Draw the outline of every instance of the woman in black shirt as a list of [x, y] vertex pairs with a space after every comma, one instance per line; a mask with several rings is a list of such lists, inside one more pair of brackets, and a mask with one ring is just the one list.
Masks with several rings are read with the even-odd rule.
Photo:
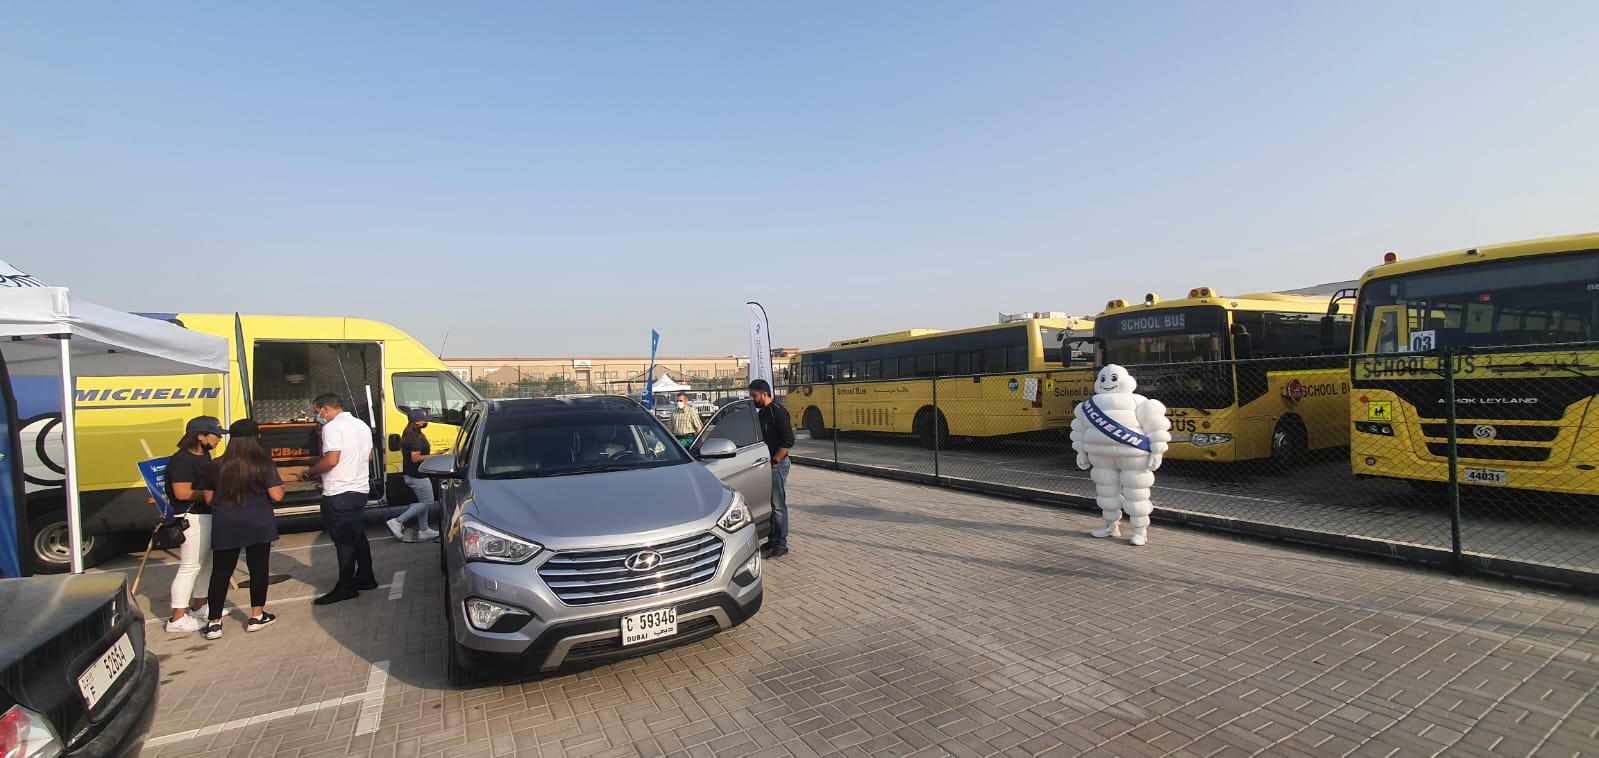
[[406, 522], [416, 518], [417, 541], [429, 541], [438, 537], [438, 532], [429, 527], [430, 512], [435, 502], [432, 479], [422, 477], [419, 466], [431, 453], [431, 443], [422, 431], [430, 422], [430, 412], [424, 408], [413, 408], [408, 411], [408, 423], [401, 437], [402, 470], [405, 483], [416, 497], [416, 502], [399, 516], [386, 522], [387, 527], [396, 540], [403, 540], [403, 532]]
[[208, 605], [205, 594], [194, 596], [194, 590], [210, 564], [211, 509], [206, 498], [212, 486], [211, 471], [211, 451], [219, 445], [225, 432], [216, 417], [202, 416], [190, 420], [176, 452], [169, 458], [165, 471], [166, 497], [175, 515], [186, 519], [185, 540], [179, 548], [180, 565], [170, 588], [171, 616], [164, 626], [168, 633], [185, 633], [199, 631], [204, 625], [200, 612]]
[[260, 444], [258, 426], [253, 420], [243, 419], [230, 426], [231, 443], [216, 464], [216, 484], [212, 496], [212, 572], [210, 580], [209, 615], [205, 631], [205, 639], [214, 640], [222, 636], [221, 620], [229, 580], [242, 550], [250, 573], [251, 615], [244, 626], [247, 632], [257, 631], [276, 620], [265, 608], [269, 575], [268, 568], [271, 544], [278, 536], [273, 505], [284, 497], [283, 483], [274, 463]]

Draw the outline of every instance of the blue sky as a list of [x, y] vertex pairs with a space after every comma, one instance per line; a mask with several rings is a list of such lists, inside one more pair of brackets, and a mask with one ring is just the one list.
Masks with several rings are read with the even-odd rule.
[[991, 322], [1002, 309], [1096, 313], [1107, 299], [1207, 285], [1235, 293], [1353, 279], [1390, 249], [1410, 256], [1479, 244], [1599, 229], [1599, 72], [1586, 37], [1599, 25], [1599, 3], [1037, 3], [348, 3], [324, 4], [0, 5], [0, 260], [123, 309], [358, 315], [389, 321], [455, 356], [644, 354], [652, 326], [665, 353], [723, 355], [746, 351], [742, 302], [765, 303], [776, 343], [811, 348], [835, 339], [914, 327], [957, 328]]

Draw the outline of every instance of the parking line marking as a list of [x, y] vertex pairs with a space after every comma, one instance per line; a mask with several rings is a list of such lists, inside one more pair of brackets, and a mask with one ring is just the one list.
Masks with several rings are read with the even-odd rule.
[[296, 707], [257, 716], [235, 720], [222, 724], [199, 728], [151, 739], [145, 743], [146, 749], [239, 729], [252, 725], [328, 709], [363, 700], [367, 697], [367, 692]]
[[400, 600], [404, 590], [404, 582], [406, 574], [406, 570], [400, 570], [395, 572], [390, 585], [389, 600]]
[[363, 703], [355, 734], [360, 735], [376, 731], [380, 719], [389, 660], [373, 664], [367, 689], [360, 693], [268, 713], [154, 738], [145, 742], [145, 748], [153, 748], [244, 728], [253, 725], [320, 711], [358, 702]]
[[363, 696], [363, 701], [355, 732], [356, 736], [374, 733], [379, 728], [385, 696], [385, 689], [390, 661], [382, 661], [373, 664], [369, 677], [367, 689]]

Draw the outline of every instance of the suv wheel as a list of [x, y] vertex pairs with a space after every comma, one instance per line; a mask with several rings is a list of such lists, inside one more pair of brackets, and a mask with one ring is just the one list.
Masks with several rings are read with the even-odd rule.
[[454, 604], [446, 580], [444, 621], [446, 626], [446, 648], [445, 655], [446, 677], [449, 684], [455, 687], [466, 687], [474, 685], [480, 678], [477, 674], [461, 665], [460, 647], [454, 635]]

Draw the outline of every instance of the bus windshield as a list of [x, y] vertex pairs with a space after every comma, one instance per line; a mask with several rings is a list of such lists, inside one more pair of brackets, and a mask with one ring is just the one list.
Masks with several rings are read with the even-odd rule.
[[1199, 306], [1104, 317], [1095, 324], [1096, 335], [1104, 341], [1105, 361], [1126, 366], [1154, 363], [1184, 363], [1198, 361], [1215, 361], [1225, 359], [1226, 312], [1221, 307]]
[[1140, 393], [1159, 400], [1172, 407], [1201, 408], [1227, 408], [1233, 403], [1233, 383], [1230, 365], [1217, 362], [1228, 359], [1226, 310], [1216, 306], [1194, 306], [1102, 317], [1096, 321], [1095, 333], [1104, 343], [1104, 361], [1134, 368], [1132, 372], [1138, 382]]
[[1374, 353], [1421, 351], [1444, 348], [1556, 344], [1599, 340], [1599, 249], [1573, 253], [1471, 265], [1377, 279], [1361, 287], [1356, 330], [1356, 350]]

